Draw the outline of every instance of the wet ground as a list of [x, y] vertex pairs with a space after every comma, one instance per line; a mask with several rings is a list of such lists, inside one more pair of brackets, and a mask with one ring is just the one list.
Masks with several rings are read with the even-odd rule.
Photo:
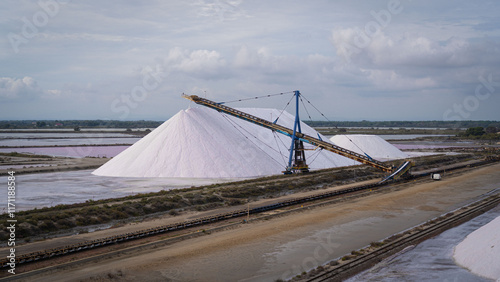
[[[170, 178], [133, 178], [96, 176], [91, 174], [92, 170], [79, 170], [74, 171], [18, 175], [16, 178], [16, 210], [23, 210], [66, 204], [84, 202], [88, 200], [95, 200], [120, 197], [142, 193], [155, 192], [172, 189], [203, 185], [227, 181], [231, 179], [194, 179], [184, 178], [180, 179]], [[0, 207], [7, 207], [7, 198], [4, 197], [0, 199]], [[0, 183], [7, 183], [7, 176], [0, 177]]]
[[399, 255], [391, 257], [383, 261], [372, 268], [357, 275], [348, 280], [348, 282], [363, 281], [423, 281], [427, 280], [440, 281], [489, 281], [491, 280], [474, 275], [467, 270], [455, 264], [453, 257], [454, 248], [469, 234], [486, 224], [500, 215], [500, 206], [497, 207], [484, 214], [477, 217], [459, 226], [446, 231], [434, 238], [424, 241], [412, 249]]
[[[378, 241], [474, 201], [483, 194], [500, 187], [499, 164], [455, 176], [449, 175], [444, 180], [411, 185], [407, 183], [404, 189], [385, 194], [376, 194], [353, 201], [339, 203], [258, 222], [223, 231], [151, 250], [146, 250], [102, 261], [98, 264], [84, 265], [42, 277], [36, 277], [41, 281], [67, 280], [70, 278], [74, 280], [103, 277], [120, 271], [126, 281], [142, 280], [207, 281], [274, 281], [278, 279], [286, 279], [328, 262], [369, 244], [374, 241]], [[416, 281], [410, 276], [409, 280], [405, 280], [404, 271], [420, 271], [427, 266], [422, 262], [419, 267], [403, 269], [399, 281]], [[439, 268], [441, 259], [434, 262]], [[440, 266], [449, 267], [448, 262]]]

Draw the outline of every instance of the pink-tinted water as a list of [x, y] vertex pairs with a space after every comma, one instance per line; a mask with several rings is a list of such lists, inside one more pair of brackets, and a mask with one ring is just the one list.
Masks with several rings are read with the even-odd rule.
[[4, 152], [9, 153], [9, 152], [28, 153], [34, 154], [55, 156], [74, 157], [78, 158], [85, 157], [113, 157], [117, 155], [130, 146], [78, 146], [76, 147], [47, 147], [25, 148], [0, 148], [0, 152]]

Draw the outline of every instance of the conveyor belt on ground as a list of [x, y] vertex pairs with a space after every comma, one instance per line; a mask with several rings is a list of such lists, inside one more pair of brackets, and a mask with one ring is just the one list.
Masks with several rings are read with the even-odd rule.
[[[233, 218], [245, 216], [248, 214], [256, 214], [281, 208], [300, 204], [313, 201], [347, 194], [369, 189], [379, 188], [386, 185], [391, 182], [385, 181], [377, 183], [359, 186], [321, 193], [309, 196], [292, 199], [274, 204], [247, 209], [242, 209], [226, 213], [209, 216], [183, 222], [176, 223], [138, 231], [83, 242], [71, 245], [44, 250], [16, 256], [15, 261], [16, 265], [50, 258], [96, 248], [112, 244], [143, 238], [149, 236], [171, 232], [197, 226], [200, 226]], [[498, 160], [485, 160], [470, 164], [462, 165], [445, 170], [450, 171], [470, 167], [485, 165]], [[0, 262], [0, 267], [7, 267], [10, 261], [4, 257]], [[427, 172], [428, 173], [414, 174], [412, 178], [428, 177], [431, 173]]]

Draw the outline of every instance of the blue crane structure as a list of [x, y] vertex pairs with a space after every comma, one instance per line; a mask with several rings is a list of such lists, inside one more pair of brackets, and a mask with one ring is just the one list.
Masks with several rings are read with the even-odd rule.
[[[288, 165], [284, 173], [289, 174], [293, 172], [293, 171], [308, 172], [309, 170], [308, 166], [306, 162], [303, 140], [297, 137], [297, 133], [302, 136], [299, 114], [299, 103], [300, 91], [294, 91], [294, 95], [296, 100], [296, 108], [295, 119], [294, 123], [293, 132], [291, 136], [291, 144]], [[276, 120], [274, 123], [278, 122]]]
[[369, 156], [360, 154], [322, 140], [318, 134], [318, 138], [304, 134], [301, 130], [299, 112], [299, 105], [300, 91], [294, 91], [296, 102], [296, 109], [295, 120], [293, 129], [288, 128], [277, 124], [277, 120], [271, 122], [227, 106], [195, 95], [190, 95], [182, 94], [183, 97], [196, 103], [216, 110], [223, 113], [236, 117], [290, 137], [292, 137], [288, 165], [284, 173], [288, 174], [296, 172], [307, 172], [309, 169], [306, 163], [304, 148], [304, 142], [337, 154], [371, 166], [391, 174], [385, 178], [382, 182], [387, 181], [394, 178], [398, 178], [407, 173], [413, 164], [410, 160], [405, 161], [398, 169], [394, 167], [373, 159]]

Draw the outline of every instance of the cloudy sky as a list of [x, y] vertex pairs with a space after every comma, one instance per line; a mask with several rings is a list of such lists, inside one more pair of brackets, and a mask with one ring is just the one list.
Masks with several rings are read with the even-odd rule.
[[[500, 120], [500, 1], [413, 1], [409, 0], [353, 1], [314, 0], [309, 1], [213, 0], [174, 1], [93, 1], [49, 0], [31, 1], [5, 0], [0, 3], [0, 119], [81, 119], [166, 120], [179, 111], [195, 105], [180, 97], [182, 93], [201, 95], [218, 102], [298, 90], [331, 120]], [[235, 107], [284, 107], [289, 97], [278, 97], [231, 104]], [[309, 106], [313, 120], [321, 116]]]

